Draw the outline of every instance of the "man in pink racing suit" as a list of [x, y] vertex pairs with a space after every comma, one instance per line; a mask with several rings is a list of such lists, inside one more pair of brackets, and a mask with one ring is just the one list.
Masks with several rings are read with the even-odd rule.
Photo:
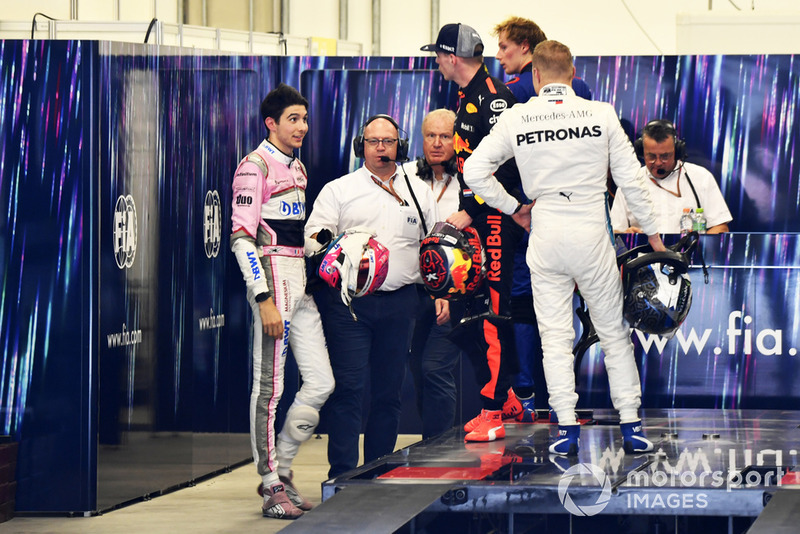
[[[310, 438], [319, 421], [319, 410], [333, 390], [334, 382], [318, 310], [311, 296], [305, 293], [304, 236], [306, 173], [304, 166], [292, 153], [300, 147], [308, 130], [307, 117], [308, 102], [297, 90], [282, 83], [262, 101], [261, 112], [269, 137], [239, 163], [233, 181], [231, 247], [247, 285], [247, 298], [253, 313], [253, 381], [250, 404], [250, 429], [253, 457], [262, 481], [258, 492], [263, 495], [262, 514], [267, 517], [295, 519], [312, 506], [292, 485], [291, 463], [298, 451], [300, 443]], [[276, 441], [275, 432], [276, 408], [283, 392], [284, 366], [289, 343], [303, 379], [303, 384], [288, 411], [283, 428]]]

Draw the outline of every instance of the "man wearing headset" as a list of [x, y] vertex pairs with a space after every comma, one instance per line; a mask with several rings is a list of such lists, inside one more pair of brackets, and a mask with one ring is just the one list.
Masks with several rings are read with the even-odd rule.
[[[635, 144], [640, 157], [644, 159], [645, 165], [639, 172], [644, 176], [655, 205], [658, 233], [680, 233], [680, 220], [684, 208], [703, 208], [707, 223], [707, 234], [729, 232], [728, 224], [732, 217], [716, 181], [711, 173], [704, 168], [685, 161], [685, 143], [677, 135], [674, 125], [667, 120], [657, 119], [645, 124], [641, 137]], [[611, 211], [611, 227], [618, 233], [641, 233], [640, 224], [630, 210], [623, 192], [617, 191]]]
[[[444, 321], [436, 311], [435, 304], [422, 284], [417, 286], [421, 303], [415, 324], [409, 362], [409, 366], [415, 385], [417, 408], [422, 420], [422, 438], [426, 439], [437, 435], [451, 428], [455, 423], [457, 400], [457, 388], [454, 374], [461, 352], [460, 348], [448, 338], [454, 324], [462, 317], [461, 306], [457, 301], [450, 302], [450, 321]], [[455, 112], [445, 109], [436, 109], [427, 114], [423, 120], [421, 130], [423, 137], [423, 156], [404, 165], [405, 172], [414, 179], [415, 175], [431, 189], [437, 202], [440, 220], [459, 210], [459, 184], [456, 176], [453, 137]]]
[[[364, 461], [369, 462], [394, 451], [401, 412], [401, 391], [414, 321], [419, 303], [417, 284], [421, 282], [419, 271], [419, 245], [426, 232], [424, 227], [438, 220], [437, 205], [430, 188], [413, 176], [407, 181], [396, 162], [405, 160], [408, 149], [408, 140], [401, 138], [397, 122], [389, 115], [376, 115], [369, 118], [354, 141], [354, 154], [364, 159], [364, 165], [353, 172], [327, 183], [319, 193], [305, 227], [305, 237], [312, 239], [325, 230], [336, 236], [346, 230], [357, 228], [373, 233], [376, 240], [389, 250], [388, 273], [378, 291], [352, 300], [352, 309], [357, 319], [340, 299], [339, 291], [329, 287], [317, 293], [336, 387], [321, 413], [329, 434], [328, 455], [329, 477], [333, 478], [357, 467], [359, 455], [359, 436], [362, 431], [362, 400], [368, 377], [370, 385], [369, 413], [364, 432]], [[449, 318], [448, 302], [439, 300], [436, 305], [444, 321]]]

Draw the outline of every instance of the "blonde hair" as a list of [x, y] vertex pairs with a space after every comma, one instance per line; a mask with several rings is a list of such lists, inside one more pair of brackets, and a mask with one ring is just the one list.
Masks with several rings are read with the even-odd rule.
[[562, 79], [565, 77], [571, 77], [573, 73], [573, 57], [570, 50], [566, 45], [554, 40], [549, 40], [541, 42], [537, 45], [533, 52], [532, 61], [532, 66], [539, 71], [544, 78], [551, 79]]
[[446, 118], [454, 123], [455, 121], [456, 115], [453, 111], [448, 109], [441, 108], [432, 111], [427, 114], [424, 118], [422, 122], [421, 131], [424, 132], [426, 125], [429, 121], [438, 117]]

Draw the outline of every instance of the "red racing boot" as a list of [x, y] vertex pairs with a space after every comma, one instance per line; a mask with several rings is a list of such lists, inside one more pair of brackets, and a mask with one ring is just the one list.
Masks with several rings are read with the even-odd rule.
[[508, 396], [503, 406], [502, 415], [503, 420], [515, 419], [519, 415], [523, 413], [523, 407], [512, 388], [509, 388], [508, 392]]
[[[502, 413], [502, 419], [505, 420], [513, 419], [523, 412], [523, 407], [513, 391], [513, 389], [509, 388], [508, 392], [508, 396], [503, 406]], [[468, 433], [473, 431], [481, 422], [483, 417], [483, 413], [481, 413], [465, 424], [463, 429]]]
[[502, 410], [486, 410], [484, 409], [476, 419], [480, 419], [478, 425], [464, 437], [466, 442], [473, 442], [471, 441], [484, 442], [494, 441], [497, 439], [501, 439], [505, 437], [505, 430], [502, 418]]

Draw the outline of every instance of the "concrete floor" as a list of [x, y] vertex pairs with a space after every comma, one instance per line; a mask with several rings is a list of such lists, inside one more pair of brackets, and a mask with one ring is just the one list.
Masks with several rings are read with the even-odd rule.
[[[248, 464], [198, 484], [147, 501], [141, 502], [94, 517], [16, 517], [0, 525], [0, 534], [19, 534], [123, 534], [143, 533], [152, 534], [176, 534], [189, 532], [193, 534], [255, 532], [262, 534], [276, 533], [289, 524], [286, 520], [264, 518], [261, 513], [261, 499], [255, 491], [260, 481], [253, 463]], [[300, 492], [315, 504], [321, 503], [321, 483], [327, 479], [328, 466], [326, 454], [327, 435], [312, 439], [301, 447], [300, 452], [293, 465], [295, 484]], [[402, 435], [398, 437], [397, 450], [421, 440], [419, 435]]]

